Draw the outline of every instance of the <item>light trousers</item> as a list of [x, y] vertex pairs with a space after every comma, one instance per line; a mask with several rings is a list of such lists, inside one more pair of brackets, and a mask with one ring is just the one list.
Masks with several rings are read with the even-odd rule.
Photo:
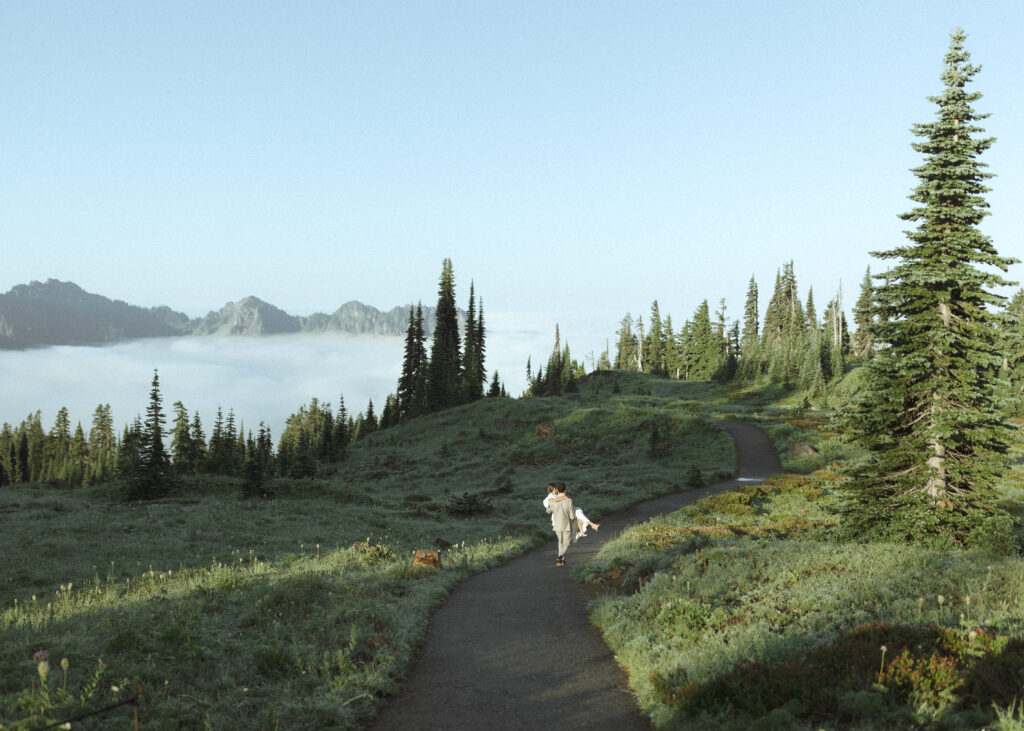
[[555, 531], [558, 542], [558, 556], [564, 556], [571, 543], [572, 531]]

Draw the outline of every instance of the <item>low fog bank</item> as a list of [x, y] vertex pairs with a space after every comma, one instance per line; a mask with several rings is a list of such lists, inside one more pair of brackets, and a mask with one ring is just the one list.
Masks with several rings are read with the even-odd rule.
[[[103, 347], [62, 346], [0, 353], [0, 378], [4, 384], [0, 420], [15, 426], [38, 409], [41, 413], [44, 430], [49, 430], [60, 407], [68, 407], [72, 428], [80, 421], [87, 434], [97, 405], [109, 403], [117, 430], [145, 412], [154, 368], [159, 372], [161, 396], [170, 428], [173, 402], [181, 401], [191, 415], [198, 411], [208, 438], [219, 408], [234, 411], [236, 422], [255, 432], [261, 420], [270, 427], [276, 444], [288, 416], [315, 397], [337, 409], [338, 397], [343, 394], [349, 413], [364, 412], [371, 397], [378, 416], [389, 393], [394, 393], [404, 354], [404, 338], [337, 334], [298, 334], [261, 337], [186, 337], [140, 340]], [[510, 395], [519, 396], [526, 387], [525, 368], [528, 356], [535, 367], [546, 362], [554, 341], [554, 325], [539, 327], [518, 317], [495, 315], [488, 320], [486, 364], [489, 377], [496, 368]], [[590, 358], [578, 352], [563, 325], [563, 338], [568, 337], [573, 356], [591, 368]]]

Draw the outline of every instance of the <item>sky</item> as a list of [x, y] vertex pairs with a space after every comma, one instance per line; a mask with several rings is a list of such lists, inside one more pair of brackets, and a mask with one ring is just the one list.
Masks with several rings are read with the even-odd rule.
[[901, 245], [918, 156], [910, 126], [932, 120], [950, 31], [963, 26], [983, 97], [976, 105], [996, 143], [983, 158], [994, 174], [985, 229], [1002, 255], [1024, 256], [1024, 112], [1020, 76], [1024, 63], [1024, 6], [1016, 2], [605, 2], [494, 1], [436, 2], [0, 1], [0, 247], [0, 291], [35, 280], [72, 280], [90, 292], [144, 306], [166, 305], [195, 317], [251, 294], [298, 315], [330, 311], [353, 299], [384, 309], [418, 300], [434, 304], [443, 258], [452, 258], [460, 306], [466, 307], [470, 280], [488, 312], [507, 327], [552, 330], [556, 322], [576, 354], [601, 349], [627, 312], [648, 317], [653, 299], [680, 326], [704, 300], [726, 299], [728, 318], [739, 318], [750, 276], [759, 283], [763, 313], [779, 266], [792, 259], [802, 296], [812, 287], [820, 310], [842, 285], [848, 310], [867, 267], [884, 268], [869, 252]]

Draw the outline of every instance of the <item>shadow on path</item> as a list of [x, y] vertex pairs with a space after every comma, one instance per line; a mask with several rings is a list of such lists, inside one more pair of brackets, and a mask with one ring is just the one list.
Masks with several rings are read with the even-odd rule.
[[[645, 501], [617, 515], [601, 517], [601, 530], [579, 541], [567, 554], [569, 569], [556, 569], [554, 540], [506, 564], [474, 576], [458, 587], [432, 617], [425, 644], [401, 692], [383, 708], [372, 729], [531, 729], [550, 727], [629, 730], [651, 728], [636, 707], [625, 676], [597, 630], [588, 621], [586, 606], [594, 591], [572, 581], [572, 566], [593, 558], [601, 546], [628, 525], [679, 509], [710, 494], [724, 492], [746, 481], [760, 480], [783, 471], [771, 442], [761, 429], [741, 422], [716, 421], [735, 441], [739, 464], [736, 478], [704, 488]], [[538, 512], [543, 495], [538, 487]]]

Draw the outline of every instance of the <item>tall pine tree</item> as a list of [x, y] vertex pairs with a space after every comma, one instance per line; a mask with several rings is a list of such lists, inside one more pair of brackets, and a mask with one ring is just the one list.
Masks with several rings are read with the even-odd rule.
[[427, 390], [427, 405], [431, 411], [439, 411], [456, 405], [460, 402], [461, 348], [454, 288], [454, 276], [451, 260], [445, 257], [439, 284], [439, 294], [436, 312], [436, 320], [428, 369]]
[[882, 348], [869, 366], [866, 394], [850, 420], [850, 427], [874, 458], [850, 480], [841, 528], [848, 537], [896, 539], [939, 546], [1009, 545], [1011, 519], [997, 506], [994, 486], [1007, 446], [1007, 427], [993, 396], [994, 380], [1001, 363], [996, 309], [1005, 300], [992, 289], [1008, 283], [993, 270], [1005, 271], [1014, 260], [1000, 256], [979, 226], [987, 212], [985, 180], [990, 177], [977, 157], [993, 143], [976, 122], [988, 115], [977, 114], [971, 105], [982, 96], [965, 88], [979, 69], [970, 64], [963, 30], [953, 31], [941, 78], [944, 92], [929, 99], [938, 106], [936, 120], [912, 127], [925, 162], [913, 170], [919, 182], [909, 198], [919, 204], [901, 217], [918, 225], [907, 233], [909, 244], [873, 255], [896, 262], [878, 278], [886, 282], [875, 290], [877, 320], [872, 329]]

